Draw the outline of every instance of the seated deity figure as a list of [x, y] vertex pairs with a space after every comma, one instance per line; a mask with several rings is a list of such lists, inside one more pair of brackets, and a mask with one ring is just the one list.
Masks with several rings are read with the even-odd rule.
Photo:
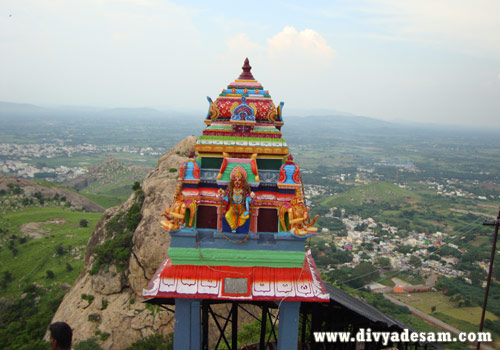
[[290, 232], [294, 234], [299, 236], [316, 233], [318, 228], [312, 227], [320, 215], [316, 215], [311, 222], [309, 215], [309, 207], [306, 206], [303, 198], [299, 191], [297, 191], [295, 196], [290, 203], [291, 207], [287, 211], [289, 216]]
[[162, 227], [168, 231], [178, 230], [182, 224], [183, 224], [186, 210], [186, 205], [184, 202], [184, 197], [182, 193], [179, 193], [171, 208], [168, 204], [165, 209], [165, 213], [161, 215], [167, 219], [162, 221], [161, 222]]
[[251, 210], [251, 202], [255, 195], [251, 190], [246, 180], [247, 174], [244, 168], [238, 165], [231, 172], [230, 177], [230, 181], [225, 191], [223, 189], [219, 189], [219, 197], [223, 206], [223, 232], [243, 233], [247, 233], [249, 229]]

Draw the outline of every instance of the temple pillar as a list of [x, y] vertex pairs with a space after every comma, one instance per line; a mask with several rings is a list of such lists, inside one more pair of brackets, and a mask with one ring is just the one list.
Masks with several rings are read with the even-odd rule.
[[258, 214], [259, 212], [257, 208], [253, 208], [252, 212], [251, 217], [250, 231], [253, 232], [257, 232], [258, 230], [257, 226], [258, 218]]
[[221, 206], [217, 206], [217, 229], [220, 233], [222, 230], [222, 219], [223, 213], [222, 215], [222, 210]]
[[297, 349], [298, 345], [298, 332], [299, 322], [300, 306], [300, 302], [292, 301], [289, 302], [285, 301], [281, 305], [280, 309], [279, 322], [278, 342], [277, 347], [278, 350], [282, 350]]
[[174, 338], [174, 350], [199, 350], [201, 345], [201, 334], [200, 311], [200, 301], [195, 299], [191, 299], [175, 298], [175, 315]]

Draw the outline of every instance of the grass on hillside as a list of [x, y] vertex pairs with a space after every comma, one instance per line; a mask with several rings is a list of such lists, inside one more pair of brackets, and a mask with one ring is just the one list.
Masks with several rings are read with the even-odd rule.
[[126, 171], [116, 175], [116, 179], [107, 179], [112, 182], [102, 183], [96, 181], [78, 192], [72, 188], [45, 180], [34, 180], [34, 182], [40, 185], [53, 188], [56, 187], [67, 189], [79, 194], [100, 205], [105, 208], [108, 208], [119, 205], [128, 199], [132, 192], [132, 184], [137, 181], [142, 181], [142, 178], [138, 178], [134, 172], [130, 171]]
[[346, 207], [359, 206], [365, 203], [380, 203], [384, 202], [393, 204], [400, 203], [408, 203], [420, 201], [420, 196], [414, 192], [405, 189], [391, 183], [381, 181], [379, 182], [373, 182], [369, 184], [360, 186], [335, 196], [329, 197], [323, 200], [322, 205], [330, 207], [334, 206], [339, 207], [348, 206]]
[[[51, 182], [46, 180], [34, 180], [34, 182], [40, 185], [51, 188], [64, 188], [79, 194], [94, 202], [98, 204], [104, 208], [109, 208], [120, 204], [127, 200], [129, 196], [132, 191], [130, 186], [128, 184], [120, 187], [114, 187], [110, 185], [105, 189], [111, 193], [116, 193], [116, 195], [103, 193], [95, 193], [87, 188], [82, 191], [76, 191], [75, 189], [56, 183]], [[94, 188], [99, 189], [98, 184]]]
[[[41, 208], [29, 207], [24, 209], [5, 214], [0, 219], [0, 228], [9, 232], [0, 234], [0, 244], [2, 248], [0, 252], [0, 279], [7, 270], [12, 275], [12, 281], [8, 283], [6, 289], [0, 289], [0, 295], [11, 297], [17, 296], [24, 287], [32, 283], [36, 283], [48, 288], [56, 284], [65, 282], [71, 285], [78, 276], [83, 266], [84, 251], [94, 227], [102, 214], [86, 212], [75, 212], [62, 208]], [[39, 234], [42, 238], [28, 238], [22, 244], [22, 237], [27, 237], [27, 233], [20, 232], [21, 226], [27, 223], [37, 223], [32, 231]], [[85, 218], [88, 222], [88, 227], [81, 227], [79, 222]], [[59, 219], [59, 223], [49, 223], [50, 219]], [[12, 245], [17, 251], [16, 255], [7, 245]], [[50, 278], [48, 271], [52, 271], [54, 276]]]
[[130, 181], [125, 180], [125, 184], [121, 183], [117, 184], [100, 184], [96, 182], [78, 192], [83, 196], [91, 200], [105, 208], [113, 207], [120, 204], [124, 202], [129, 198], [132, 193], [132, 186], [134, 182], [134, 179], [130, 179]]
[[142, 181], [142, 179], [133, 178], [133, 177], [122, 176], [113, 183], [105, 183], [94, 182], [80, 191], [81, 192], [96, 194], [102, 194], [111, 196], [128, 198], [133, 191], [132, 186], [135, 181]]
[[82, 194], [81, 195], [98, 204], [104, 208], [108, 208], [113, 207], [119, 205], [128, 199], [128, 196], [123, 196], [119, 197], [105, 194], [96, 194], [82, 191], [78, 193]]
[[74, 190], [56, 183], [45, 180], [40, 179], [36, 179], [32, 181], [40, 185], [51, 188], [57, 187], [69, 189], [73, 191], [75, 191]]

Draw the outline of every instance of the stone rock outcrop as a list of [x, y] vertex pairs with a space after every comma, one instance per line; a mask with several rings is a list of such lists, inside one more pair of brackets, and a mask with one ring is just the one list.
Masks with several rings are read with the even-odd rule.
[[141, 186], [144, 194], [141, 210], [142, 217], [133, 234], [133, 246], [127, 268], [121, 269], [112, 265], [94, 274], [89, 273], [95, 260], [94, 247], [114, 238], [109, 232], [108, 223], [114, 218], [127, 212], [135, 202], [135, 193], [121, 206], [106, 210], [97, 225], [89, 240], [85, 256], [85, 262], [83, 271], [69, 292], [65, 296], [52, 321], [66, 321], [74, 330], [74, 343], [93, 337], [97, 338], [104, 349], [119, 350], [146, 336], [156, 334], [167, 334], [173, 331], [173, 315], [166, 311], [161, 311], [156, 307], [150, 307], [143, 303], [142, 290], [165, 258], [170, 241], [170, 235], [160, 227], [160, 216], [167, 204], [171, 204], [177, 183], [178, 169], [189, 153], [194, 150], [195, 136], [185, 138], [160, 158], [156, 167], [146, 178]]
[[135, 165], [131, 163], [125, 163], [111, 157], [108, 157], [104, 162], [93, 165], [88, 168], [86, 173], [78, 176], [75, 178], [67, 181], [63, 184], [77, 190], [81, 190], [97, 182], [101, 185], [106, 184], [116, 184], [118, 179], [120, 179], [119, 183], [123, 183], [123, 178], [133, 182], [136, 179], [141, 179], [149, 173], [152, 169], [151, 167]]

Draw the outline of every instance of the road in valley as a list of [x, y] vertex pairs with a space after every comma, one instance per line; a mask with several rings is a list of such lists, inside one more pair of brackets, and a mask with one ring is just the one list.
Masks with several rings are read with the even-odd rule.
[[[457, 334], [462, 333], [462, 331], [446, 323], [423, 312], [403, 302], [402, 302], [395, 298], [384, 293], [381, 293], [384, 297], [395, 304], [402, 306], [408, 307], [411, 313], [427, 322], [444, 330], [452, 333]], [[496, 350], [492, 347], [483, 343], [481, 345], [481, 349], [490, 350]]]

